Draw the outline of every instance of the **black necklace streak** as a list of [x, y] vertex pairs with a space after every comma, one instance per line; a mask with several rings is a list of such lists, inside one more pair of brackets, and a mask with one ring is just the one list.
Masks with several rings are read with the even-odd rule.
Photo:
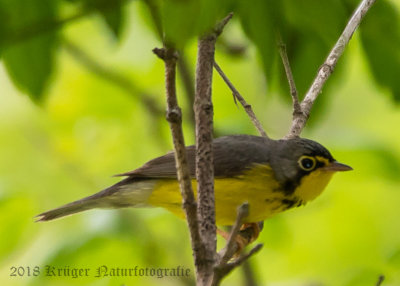
[[297, 188], [299, 184], [300, 183], [296, 180], [297, 181], [287, 180], [283, 183], [283, 190], [286, 196], [288, 196], [292, 195], [295, 191], [296, 187]]
[[281, 201], [283, 205], [285, 205], [283, 209], [285, 210], [289, 209], [293, 207], [298, 207], [302, 205], [304, 203], [298, 198], [293, 198], [291, 199], [284, 199]]
[[[301, 184], [301, 180], [311, 172], [304, 171], [299, 169], [295, 177], [286, 179], [282, 184], [282, 187], [281, 192], [283, 189], [285, 196], [289, 196], [293, 195], [297, 187], [299, 187]], [[315, 169], [311, 171], [312, 173]], [[317, 168], [319, 167], [317, 164]]]
[[282, 200], [282, 204], [286, 205], [285, 206], [285, 209], [288, 209], [293, 207], [297, 202], [297, 200], [295, 199], [284, 199]]
[[294, 207], [298, 207], [302, 205], [303, 201], [299, 199], [301, 198], [295, 197], [293, 195], [297, 187], [301, 184], [301, 179], [308, 173], [300, 172], [299, 172], [297, 176], [293, 179], [291, 180], [289, 179], [285, 181], [282, 185], [282, 189], [286, 197], [291, 197], [289, 198], [282, 199], [283, 210], [286, 210]]

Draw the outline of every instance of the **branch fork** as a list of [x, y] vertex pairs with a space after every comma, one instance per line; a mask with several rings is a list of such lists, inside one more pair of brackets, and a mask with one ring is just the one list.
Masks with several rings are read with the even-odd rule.
[[235, 259], [235, 254], [241, 250], [236, 240], [238, 236], [241, 236], [240, 229], [243, 224], [244, 219], [249, 215], [249, 203], [245, 203], [238, 207], [237, 216], [235, 222], [229, 234], [226, 245], [223, 249], [219, 251], [217, 261], [214, 267], [214, 272], [213, 279], [211, 285], [218, 285], [221, 280], [235, 268], [239, 266], [247, 260], [261, 249], [263, 245], [262, 244], [258, 244], [247, 253], [241, 255]]
[[278, 43], [279, 49], [288, 80], [291, 91], [294, 109], [292, 123], [289, 131], [285, 138], [292, 138], [299, 137], [307, 122], [313, 105], [315, 101], [321, 92], [326, 81], [333, 72], [338, 60], [343, 53], [353, 34], [360, 24], [362, 19], [375, 2], [377, 0], [363, 0], [359, 5], [348, 22], [342, 33], [326, 59], [319, 69], [317, 75], [314, 80], [299, 107], [298, 102], [297, 92], [295, 88], [294, 82], [287, 56], [286, 51], [279, 36]]

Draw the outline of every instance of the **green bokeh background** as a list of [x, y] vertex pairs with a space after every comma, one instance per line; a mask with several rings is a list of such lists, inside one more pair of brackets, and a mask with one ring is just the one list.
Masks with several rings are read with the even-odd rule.
[[[0, 64], [0, 285], [192, 285], [194, 276], [188, 233], [185, 222], [161, 209], [95, 210], [47, 223], [35, 223], [33, 217], [41, 212], [93, 193], [118, 181], [110, 176], [139, 167], [149, 159], [163, 154], [172, 148], [168, 125], [161, 119], [154, 120], [138, 101], [116, 87], [85, 70], [62, 48], [58, 53], [59, 65], [43, 104], [39, 107], [17, 91]], [[249, 261], [259, 285], [335, 285], [352, 286], [375, 285], [379, 275], [385, 275], [385, 286], [400, 285], [400, 110], [390, 98], [389, 91], [376, 86], [362, 50], [357, 32], [345, 52], [346, 61], [338, 63], [343, 72], [325, 98], [325, 107], [302, 135], [321, 143], [331, 150], [336, 159], [352, 166], [354, 171], [336, 175], [321, 197], [304, 207], [283, 213], [267, 221], [258, 241], [264, 243], [263, 250]], [[94, 15], [67, 27], [64, 32], [78, 42], [99, 61], [125, 72], [140, 87], [156, 95], [157, 102], [164, 104], [164, 65], [150, 51], [160, 43], [148, 31], [137, 4], [133, 2], [127, 7], [133, 16], [127, 20], [127, 31], [118, 49], [110, 39], [98, 32], [100, 20]], [[269, 134], [275, 139], [284, 136], [290, 124], [291, 110], [287, 100], [267, 89], [259, 59], [253, 46], [249, 44], [245, 58], [233, 58], [217, 51], [216, 58], [232, 81], [250, 103]], [[45, 265], [91, 268], [93, 274], [97, 266], [171, 268], [180, 266], [191, 269], [190, 278], [122, 277], [93, 278], [47, 277], [43, 274]], [[219, 77], [215, 75], [213, 86], [215, 128], [221, 134], [256, 134], [245, 112], [234, 104], [230, 92]], [[10, 277], [12, 266], [41, 267], [42, 273], [39, 277]], [[238, 268], [224, 281], [225, 285], [244, 285], [243, 272]], [[233, 21], [227, 31], [239, 41], [246, 41], [237, 22]], [[186, 48], [188, 60], [195, 63], [196, 44], [193, 40]], [[185, 124], [186, 143], [193, 144], [194, 138], [190, 124]], [[179, 81], [180, 104], [187, 106]]]

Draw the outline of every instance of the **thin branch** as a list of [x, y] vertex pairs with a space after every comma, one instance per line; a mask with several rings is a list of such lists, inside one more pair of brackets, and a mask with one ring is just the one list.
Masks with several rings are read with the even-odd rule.
[[239, 266], [259, 251], [260, 251], [263, 246], [263, 244], [258, 244], [253, 248], [248, 252], [248, 253], [241, 256], [237, 259], [230, 263], [223, 264], [217, 265], [214, 269], [214, 273], [213, 279], [211, 285], [215, 286], [219, 285], [220, 281], [227, 275], [235, 268]]
[[[152, 51], [165, 62], [165, 67], [166, 92], [167, 100], [167, 111], [166, 118], [169, 123], [173, 139], [175, 154], [175, 159], [178, 179], [183, 200], [183, 208], [185, 212], [191, 238], [192, 248], [196, 267], [204, 258], [204, 247], [200, 236], [198, 219], [197, 216], [197, 206], [192, 187], [185, 146], [182, 128], [182, 116], [180, 107], [178, 105], [176, 94], [176, 68], [177, 54], [174, 49], [168, 48], [164, 48], [160, 49], [156, 48]], [[197, 276], [199, 275], [197, 270]]]
[[234, 224], [230, 232], [225, 248], [220, 251], [218, 255], [219, 259], [214, 267], [214, 273], [212, 283], [211, 285], [218, 285], [222, 279], [232, 271], [232, 270], [240, 265], [255, 253], [261, 249], [262, 245], [258, 245], [252, 249], [249, 253], [241, 256], [232, 262], [230, 264], [229, 262], [234, 256], [238, 250], [239, 246], [236, 240], [238, 236], [245, 238], [251, 232], [250, 236], [254, 233], [247, 229], [243, 230], [243, 234], [240, 229], [243, 223], [243, 220], [248, 216], [249, 212], [249, 207], [248, 203], [243, 203], [238, 209], [237, 216]]
[[214, 27], [214, 31], [213, 35], [215, 38], [219, 36], [223, 31], [223, 30], [228, 22], [230, 21], [233, 16], [233, 12], [231, 12]]
[[236, 220], [230, 232], [225, 248], [220, 251], [219, 253], [220, 259], [219, 264], [226, 264], [233, 256], [237, 250], [237, 245], [236, 240], [235, 240], [239, 233], [241, 227], [243, 223], [244, 218], [248, 216], [249, 212], [249, 207], [248, 203], [245, 203], [240, 206], [239, 206], [237, 215]]
[[380, 275], [378, 278], [378, 280], [375, 286], [381, 286], [385, 278], [385, 276], [384, 275]]
[[260, 250], [263, 246], [263, 244], [257, 244], [256, 246], [252, 248], [249, 252], [241, 256], [237, 259], [230, 263], [227, 263], [226, 265], [229, 270], [230, 271], [234, 269], [235, 267], [239, 266], [245, 261]]
[[332, 73], [336, 65], [338, 60], [342, 54], [356, 29], [357, 29], [361, 21], [376, 0], [363, 0], [357, 8], [350, 19], [341, 35], [325, 61], [318, 71], [318, 73], [300, 106], [301, 106], [301, 113], [298, 113], [293, 119], [290, 130], [286, 137], [288, 138], [293, 137], [298, 137], [305, 126], [310, 114], [311, 109], [316, 99], [321, 92], [322, 88], [326, 81]]
[[78, 62], [87, 68], [92, 72], [102, 78], [117, 86], [129, 94], [143, 104], [150, 113], [159, 117], [163, 116], [164, 114], [163, 110], [159, 107], [158, 103], [154, 100], [152, 96], [141, 90], [133, 83], [132, 79], [112, 69], [101, 64], [84, 51], [74, 43], [67, 39], [63, 39], [63, 46], [72, 56], [78, 60]]
[[280, 35], [278, 33], [278, 45], [279, 51], [285, 71], [287, 79], [289, 84], [291, 96], [292, 96], [293, 110], [293, 117], [297, 116], [297, 114], [302, 112], [301, 109], [298, 97], [298, 93], [297, 90], [293, 76], [288, 57], [287, 55], [286, 46], [283, 42]]
[[250, 118], [253, 124], [261, 136], [269, 138], [268, 137], [268, 136], [264, 130], [260, 122], [253, 111], [251, 105], [246, 102], [245, 100], [225, 74], [217, 63], [214, 60], [214, 67], [225, 82], [231, 90], [235, 100], [237, 99], [241, 104]]
[[199, 285], [209, 285], [214, 273], [213, 269], [216, 261], [216, 235], [215, 212], [214, 179], [213, 156], [213, 108], [211, 96], [212, 78], [216, 38], [222, 33], [223, 29], [234, 14], [231, 13], [215, 26], [212, 32], [201, 37], [198, 42], [198, 48], [196, 68], [195, 89], [195, 100], [194, 105], [196, 124], [196, 174], [197, 184], [199, 228], [201, 239], [204, 245], [204, 255], [205, 259], [200, 263], [196, 265], [199, 274], [197, 281]]

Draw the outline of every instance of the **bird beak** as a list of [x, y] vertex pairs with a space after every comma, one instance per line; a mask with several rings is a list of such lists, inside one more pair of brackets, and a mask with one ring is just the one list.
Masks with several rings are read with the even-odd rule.
[[324, 170], [336, 172], [339, 171], [348, 171], [353, 170], [353, 168], [345, 164], [343, 164], [337, 161], [333, 161], [328, 165], [322, 168], [324, 169]]

